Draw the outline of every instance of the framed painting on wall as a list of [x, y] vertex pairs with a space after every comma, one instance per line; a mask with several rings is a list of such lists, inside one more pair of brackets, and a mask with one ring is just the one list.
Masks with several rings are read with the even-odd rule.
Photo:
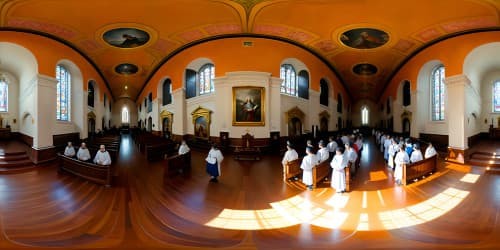
[[233, 87], [233, 120], [232, 122], [233, 126], [265, 126], [265, 89], [262, 87], [257, 87], [245, 86], [243, 87]]

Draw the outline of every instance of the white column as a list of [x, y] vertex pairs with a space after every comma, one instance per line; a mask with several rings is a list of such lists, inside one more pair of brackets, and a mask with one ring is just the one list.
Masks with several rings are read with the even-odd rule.
[[319, 128], [319, 112], [320, 114], [322, 110], [320, 107], [319, 101], [320, 93], [316, 91], [309, 89], [309, 108], [307, 117], [309, 121], [310, 126], [306, 129], [311, 129], [313, 125], [314, 126]]
[[56, 119], [56, 90], [57, 80], [52, 77], [42, 75], [38, 75], [35, 90], [36, 105], [35, 106], [36, 119], [35, 121], [36, 131], [34, 136], [33, 147], [37, 149], [49, 147], [53, 146], [53, 134], [51, 129], [55, 127]]
[[[271, 132], [280, 131], [281, 129], [281, 118], [282, 112], [285, 112], [281, 108], [280, 102], [281, 103], [280, 97], [281, 99], [281, 91], [280, 93], [281, 84], [283, 80], [280, 78], [275, 77], [271, 77], [270, 80], [270, 94], [269, 98], [270, 102], [269, 111], [270, 126], [270, 130]], [[286, 133], [280, 132], [280, 136], [282, 136]]]
[[173, 99], [172, 102], [174, 109], [173, 113], [174, 113], [173, 117], [172, 126], [172, 133], [176, 135], [184, 135], [186, 132], [186, 122], [187, 116], [186, 111], [185, 92], [184, 88], [180, 88], [173, 91], [172, 96]]
[[467, 139], [465, 134], [466, 128], [466, 102], [465, 89], [470, 85], [470, 81], [466, 75], [455, 75], [445, 79], [447, 101], [445, 107], [445, 118], [448, 122], [449, 147], [456, 149], [465, 150], [467, 149]]
[[410, 136], [415, 138], [419, 138], [419, 132], [420, 134], [418, 123], [418, 119], [417, 100], [418, 92], [416, 91], [411, 91], [411, 105], [407, 107], [409, 111], [412, 112], [412, 119], [410, 125]]

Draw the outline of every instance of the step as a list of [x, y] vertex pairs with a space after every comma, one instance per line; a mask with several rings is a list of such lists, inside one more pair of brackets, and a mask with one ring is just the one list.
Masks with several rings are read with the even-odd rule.
[[6, 168], [0, 165], [0, 175], [7, 174], [15, 174], [27, 172], [34, 170], [34, 169], [38, 167], [33, 164], [27, 166], [10, 167]]
[[23, 159], [21, 160], [4, 161], [0, 161], [0, 167], [4, 168], [19, 167], [24, 166], [28, 166], [33, 165], [33, 164], [30, 159]]
[[491, 160], [472, 159], [471, 159], [467, 161], [467, 165], [468, 164], [476, 166], [484, 166], [489, 167], [500, 168], [500, 159], [492, 160]]
[[0, 161], [6, 161], [4, 162], [10, 161], [21, 160], [25, 159], [29, 159], [28, 155], [26, 154], [19, 154], [17, 155], [0, 155]]
[[494, 155], [490, 153], [488, 154], [478, 153], [474, 153], [469, 157], [472, 159], [482, 159], [495, 160], [500, 160], [500, 155]]
[[0, 153], [0, 157], [3, 156], [3, 157], [7, 156], [11, 156], [20, 155], [26, 154], [26, 151], [11, 151], [9, 152], [2, 152]]

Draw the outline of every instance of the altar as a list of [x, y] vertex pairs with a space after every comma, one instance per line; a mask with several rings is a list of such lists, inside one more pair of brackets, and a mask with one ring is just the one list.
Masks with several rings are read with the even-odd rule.
[[248, 133], [242, 136], [242, 145], [240, 146], [235, 146], [234, 151], [234, 156], [236, 160], [260, 160], [261, 152], [261, 151], [260, 147], [257, 147], [253, 145], [254, 137]]

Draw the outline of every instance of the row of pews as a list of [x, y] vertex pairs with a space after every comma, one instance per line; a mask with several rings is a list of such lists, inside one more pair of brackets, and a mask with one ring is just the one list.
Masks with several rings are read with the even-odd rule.
[[[331, 171], [330, 160], [326, 160], [316, 165], [313, 169], [313, 188], [316, 188], [322, 182], [331, 175]], [[302, 159], [300, 158], [293, 161], [291, 161], [284, 165], [283, 172], [283, 181], [287, 182], [292, 179], [296, 178], [300, 178], [302, 174], [302, 170], [300, 167]], [[348, 165], [345, 169], [346, 181], [346, 192], [350, 191], [351, 173], [351, 163], [348, 163]]]
[[[108, 187], [112, 185], [112, 178], [115, 174], [115, 169], [113, 164], [109, 165], [100, 165], [89, 162], [81, 161], [73, 157], [64, 156], [62, 152], [58, 152], [57, 156], [59, 168], [58, 169], [59, 173], [69, 173], [93, 182], [104, 185]], [[93, 159], [99, 149], [100, 145], [105, 145], [107, 151], [109, 152], [112, 162], [116, 162], [119, 153], [121, 138], [120, 136], [110, 135], [111, 136], [94, 137], [86, 143], [91, 155]], [[77, 152], [79, 148], [75, 147], [75, 152]]]
[[152, 161], [157, 160], [164, 159], [165, 155], [169, 156], [175, 154], [178, 145], [174, 141], [158, 136], [145, 132], [140, 132], [134, 136], [134, 140], [139, 148], [140, 152], [145, 154], [147, 160]]

